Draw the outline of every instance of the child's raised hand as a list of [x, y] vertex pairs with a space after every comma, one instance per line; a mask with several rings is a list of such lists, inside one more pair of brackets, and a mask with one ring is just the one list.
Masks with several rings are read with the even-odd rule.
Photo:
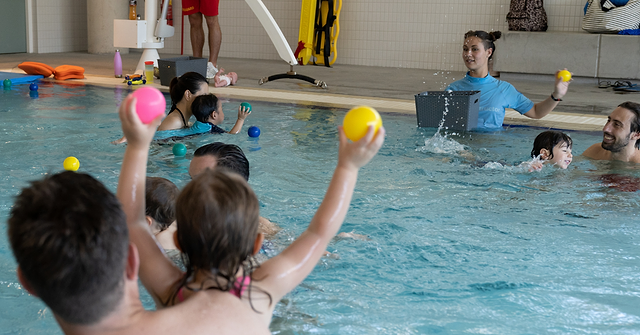
[[339, 151], [338, 166], [358, 169], [367, 164], [376, 154], [381, 147], [384, 141], [385, 133], [384, 127], [380, 127], [374, 138], [374, 126], [370, 125], [366, 134], [366, 135], [356, 142], [350, 142], [345, 135], [343, 127], [339, 126], [338, 128], [340, 140]]
[[127, 140], [130, 146], [148, 146], [153, 138], [154, 135], [157, 128], [160, 124], [165, 115], [161, 114], [148, 124], [143, 124], [136, 112], [136, 99], [130, 94], [122, 103], [119, 108], [119, 115], [122, 125], [124, 136]]
[[238, 119], [241, 120], [245, 120], [250, 113], [251, 115], [251, 112], [249, 108], [241, 105], [241, 106], [238, 107]]

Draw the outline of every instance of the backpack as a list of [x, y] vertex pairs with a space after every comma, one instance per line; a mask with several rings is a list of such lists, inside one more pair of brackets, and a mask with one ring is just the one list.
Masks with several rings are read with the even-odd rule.
[[510, 31], [546, 31], [548, 27], [547, 20], [547, 16], [543, 6], [543, 0], [511, 0], [510, 5], [510, 10], [506, 17], [508, 25]]

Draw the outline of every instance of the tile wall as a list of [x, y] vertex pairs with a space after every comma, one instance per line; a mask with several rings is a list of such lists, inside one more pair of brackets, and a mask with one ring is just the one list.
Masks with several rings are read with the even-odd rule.
[[[460, 52], [463, 34], [468, 30], [507, 30], [506, 15], [509, 10], [509, 0], [348, 0], [342, 4], [339, 21], [340, 30], [337, 46], [337, 64], [343, 64], [462, 71], [465, 67], [460, 60]], [[38, 30], [38, 52], [61, 52], [86, 50], [86, 0], [37, 0]], [[220, 57], [233, 57], [255, 59], [279, 59], [278, 55], [262, 26], [244, 0], [221, 0], [219, 17], [223, 36]], [[581, 32], [580, 24], [585, 0], [544, 0], [549, 23], [549, 31]], [[300, 16], [301, 0], [263, 0], [294, 51], [297, 43]], [[175, 36], [165, 40], [165, 48], [159, 53], [181, 54], [181, 0], [173, 0]], [[191, 54], [188, 17], [184, 17], [184, 55]], [[205, 43], [205, 58], [208, 51]], [[140, 13], [143, 6], [139, 4]]]
[[34, 52], [41, 53], [67, 52], [72, 51], [87, 50], [87, 4], [86, 0], [27, 0], [32, 2], [32, 4], [35, 9], [33, 14], [34, 24]]

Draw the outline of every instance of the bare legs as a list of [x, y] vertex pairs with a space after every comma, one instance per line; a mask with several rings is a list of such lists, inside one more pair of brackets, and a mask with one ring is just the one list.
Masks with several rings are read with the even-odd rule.
[[[213, 65], [217, 67], [217, 61], [221, 43], [221, 31], [218, 19], [218, 16], [204, 16], [207, 23], [208, 31], [209, 55], [209, 60]], [[203, 15], [200, 13], [196, 13], [189, 15], [190, 29], [190, 33], [193, 56], [196, 57], [202, 57], [204, 42]]]

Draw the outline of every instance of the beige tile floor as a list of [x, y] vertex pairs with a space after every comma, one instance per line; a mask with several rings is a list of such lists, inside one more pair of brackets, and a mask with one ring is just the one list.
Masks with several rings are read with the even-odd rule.
[[[212, 89], [214, 93], [224, 96], [250, 98], [260, 100], [282, 100], [325, 105], [336, 105], [346, 107], [363, 104], [372, 106], [382, 112], [395, 112], [415, 114], [414, 95], [423, 91], [444, 89], [449, 83], [463, 76], [464, 72], [448, 72], [436, 70], [389, 68], [335, 64], [331, 68], [320, 66], [297, 66], [293, 69], [301, 74], [326, 82], [328, 87], [322, 89], [304, 81], [285, 79], [259, 84], [260, 78], [287, 72], [290, 67], [285, 61], [220, 58], [219, 63], [224, 70], [238, 72], [239, 80], [236, 86]], [[532, 120], [521, 116], [514, 111], [508, 111], [506, 122], [511, 123], [581, 130], [600, 130], [609, 112], [622, 102], [630, 100], [640, 102], [640, 93], [621, 94], [608, 89], [598, 89], [598, 80], [594, 78], [575, 78], [564, 101], [549, 115], [541, 120]], [[65, 64], [84, 66], [88, 83], [107, 86], [122, 85], [121, 80], [113, 78], [113, 54], [89, 54], [85, 52], [38, 54], [0, 54], [0, 71], [22, 72], [16, 66], [23, 61], [38, 61], [54, 67]], [[512, 74], [503, 73], [500, 79], [508, 81], [528, 97], [537, 102], [547, 97], [553, 91], [553, 80], [551, 76]], [[133, 73], [141, 53], [133, 52], [122, 56], [124, 72]], [[161, 54], [161, 58], [175, 57], [180, 55]]]

